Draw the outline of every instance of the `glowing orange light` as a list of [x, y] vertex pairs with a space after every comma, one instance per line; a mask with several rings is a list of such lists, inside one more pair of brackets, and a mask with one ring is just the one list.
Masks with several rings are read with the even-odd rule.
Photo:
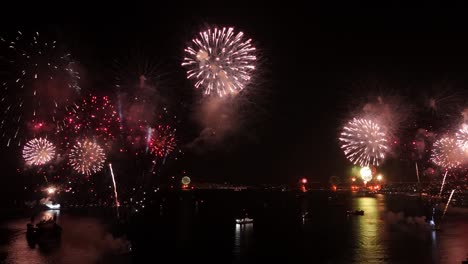
[[54, 187], [48, 187], [47, 189], [47, 193], [50, 194], [54, 194], [56, 190]]
[[303, 183], [301, 184], [306, 184], [307, 183], [307, 179], [306, 178], [302, 178], [301, 182]]

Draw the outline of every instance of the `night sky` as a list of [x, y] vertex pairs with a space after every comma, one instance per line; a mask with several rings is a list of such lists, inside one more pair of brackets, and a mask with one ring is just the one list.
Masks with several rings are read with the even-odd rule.
[[[233, 26], [253, 39], [259, 53], [258, 75], [253, 84], [247, 88], [252, 90], [251, 103], [243, 108], [243, 125], [238, 131], [224, 138], [223, 142], [197, 150], [187, 150], [174, 166], [186, 171], [199, 181], [228, 182], [252, 184], [265, 183], [294, 183], [301, 177], [307, 177], [314, 181], [326, 182], [331, 175], [345, 178], [352, 167], [339, 148], [337, 137], [344, 122], [372, 96], [399, 95], [408, 105], [409, 119], [399, 133], [402, 142], [411, 141], [418, 127], [430, 128], [437, 133], [456, 125], [467, 102], [468, 61], [467, 18], [462, 10], [433, 7], [409, 10], [393, 8], [366, 9], [353, 6], [335, 9], [316, 6], [306, 7], [301, 5], [253, 7], [237, 6], [233, 3], [224, 7], [213, 5], [198, 8], [162, 7], [155, 3], [125, 8], [111, 8], [105, 12], [98, 10], [89, 13], [73, 12], [68, 16], [63, 12], [56, 21], [50, 17], [42, 24], [24, 27], [11, 23], [1, 25], [2, 32], [20, 28], [52, 32], [82, 66], [83, 89], [103, 94], [113, 94], [113, 60], [137, 53], [155, 61], [163, 74], [164, 89], [170, 100], [172, 109], [181, 119], [178, 129], [182, 145], [191, 143], [202, 130], [193, 117], [193, 109], [200, 98], [198, 91], [194, 91], [192, 83], [186, 80], [184, 70], [180, 65], [186, 43], [206, 25]], [[396, 153], [386, 161], [382, 169], [392, 180], [414, 180], [413, 162], [403, 154]], [[436, 113], [425, 108], [425, 98], [446, 92], [455, 96]], [[5, 172], [3, 182], [16, 182], [11, 163], [3, 163], [1, 167]], [[5, 148], [0, 153], [5, 160], [20, 161], [19, 153]]]

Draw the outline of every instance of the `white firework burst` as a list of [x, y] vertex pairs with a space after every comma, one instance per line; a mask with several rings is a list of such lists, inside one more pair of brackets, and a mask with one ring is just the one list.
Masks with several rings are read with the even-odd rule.
[[464, 154], [458, 146], [457, 142], [454, 138], [449, 136], [445, 136], [438, 140], [434, 143], [431, 158], [432, 162], [433, 162], [437, 165], [447, 169], [457, 168], [461, 165], [464, 159]]
[[385, 158], [388, 150], [388, 142], [385, 129], [373, 120], [358, 118], [354, 118], [344, 127], [340, 137], [341, 147], [349, 160], [355, 164], [359, 164], [362, 168], [371, 165], [379, 166]]
[[458, 147], [461, 148], [462, 151], [467, 152], [468, 152], [468, 126], [467, 124], [463, 124], [462, 126], [456, 134], [456, 138]]
[[51, 142], [46, 139], [42, 138], [36, 139], [36, 138], [27, 142], [23, 149], [23, 157], [27, 165], [41, 165], [45, 164], [53, 159], [55, 155], [55, 146]]
[[103, 148], [97, 144], [87, 139], [81, 142], [80, 141], [76, 143], [71, 151], [70, 156], [70, 164], [74, 170], [82, 174], [87, 175], [98, 172], [103, 168], [105, 160], [105, 154]]
[[194, 79], [196, 88], [203, 87], [205, 96], [215, 93], [219, 96], [224, 96], [230, 94], [235, 94], [244, 88], [251, 80], [252, 74], [255, 69], [256, 56], [255, 54], [256, 50], [251, 43], [251, 39], [245, 40], [243, 32], [235, 33], [233, 27], [220, 29], [216, 28], [200, 32], [198, 37], [192, 40], [192, 45], [185, 49], [186, 56], [183, 60], [182, 66], [187, 67], [187, 79]]

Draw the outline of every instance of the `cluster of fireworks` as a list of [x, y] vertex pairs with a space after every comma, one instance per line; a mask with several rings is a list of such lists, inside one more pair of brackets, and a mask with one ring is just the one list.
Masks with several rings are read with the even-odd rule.
[[[393, 132], [397, 130], [395, 126], [399, 125], [395, 116], [399, 114], [387, 110], [393, 107], [384, 107], [383, 100], [379, 96], [379, 102], [376, 106], [372, 104], [366, 104], [363, 111], [346, 123], [343, 127], [338, 138], [341, 147], [347, 159], [351, 162], [365, 168], [370, 166], [377, 167], [381, 165], [389, 154], [395, 152], [391, 148], [396, 145], [398, 141]], [[465, 119], [461, 126], [451, 133], [444, 132], [441, 136], [424, 129], [419, 129], [415, 140], [410, 144], [418, 153], [412, 157], [420, 159], [425, 158], [445, 171], [444, 182], [448, 171], [461, 171], [468, 163], [468, 125]], [[417, 177], [419, 182], [419, 175], [418, 166], [416, 162]]]
[[[72, 149], [69, 155], [69, 162], [74, 170], [82, 174], [89, 175], [93, 172], [97, 172], [102, 169], [105, 158], [104, 150], [97, 144], [86, 139], [82, 142], [78, 142]], [[23, 148], [23, 155], [26, 165], [31, 166], [40, 166], [50, 162], [56, 157], [56, 148], [51, 142], [43, 138], [39, 138], [37, 139], [33, 139], [27, 142]]]
[[[0, 111], [1, 115], [0, 130], [7, 146], [24, 144], [22, 153], [26, 165], [38, 167], [43, 166], [55, 160], [54, 165], [67, 164], [78, 174], [89, 176], [102, 170], [106, 160], [112, 159], [112, 152], [118, 144], [131, 142], [130, 145], [116, 147], [121, 150], [130, 150], [153, 157], [153, 165], [158, 160], [164, 160], [177, 149], [176, 129], [173, 122], [176, 118], [168, 119], [160, 116], [169, 116], [167, 108], [160, 105], [155, 105], [158, 94], [150, 83], [147, 68], [137, 73], [138, 79], [125, 82], [119, 77], [118, 93], [129, 95], [126, 102], [119, 97], [116, 103], [111, 100], [112, 96], [80, 95], [78, 65], [59, 43], [44, 34], [37, 32], [26, 32], [18, 31], [10, 36], [0, 37], [0, 48], [2, 52], [0, 64], [8, 69], [1, 83]], [[246, 38], [243, 32], [236, 32], [233, 27], [225, 28], [213, 27], [199, 33], [185, 50], [186, 55], [181, 64], [187, 71], [187, 78], [193, 80], [195, 88], [202, 88], [204, 95], [216, 95], [220, 97], [235, 95], [245, 89], [252, 79], [256, 68], [257, 52], [250, 39]], [[60, 163], [63, 157], [67, 159], [66, 163]]]
[[[382, 126], [371, 120], [355, 118], [348, 122], [341, 133], [339, 139], [342, 148], [346, 156], [350, 161], [363, 167], [371, 165], [376, 166], [381, 165], [387, 154], [390, 148], [387, 136]], [[467, 125], [463, 125], [461, 129], [457, 132], [455, 137], [451, 136], [445, 136], [436, 141], [433, 145], [431, 159], [433, 163], [443, 168], [448, 169], [458, 168], [462, 165], [467, 162], [467, 148], [468, 144], [467, 139]]]

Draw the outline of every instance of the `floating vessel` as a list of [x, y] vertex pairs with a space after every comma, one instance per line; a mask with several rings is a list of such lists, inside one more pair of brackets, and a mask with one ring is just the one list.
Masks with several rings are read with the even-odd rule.
[[26, 235], [28, 242], [41, 244], [42, 243], [56, 242], [60, 240], [62, 231], [62, 227], [56, 223], [54, 219], [50, 219], [46, 220], [43, 220], [34, 226], [34, 223], [27, 223], [27, 230]]
[[244, 218], [237, 218], [236, 220], [236, 224], [246, 224], [253, 223], [254, 219], [246, 217]]
[[349, 210], [345, 213], [348, 215], [362, 215], [360, 216], [364, 215], [364, 211], [362, 210], [361, 210], [349, 211]]

